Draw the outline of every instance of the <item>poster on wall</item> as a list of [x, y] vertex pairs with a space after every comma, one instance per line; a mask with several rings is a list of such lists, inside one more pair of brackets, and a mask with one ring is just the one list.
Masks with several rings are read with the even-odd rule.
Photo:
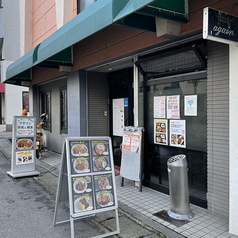
[[166, 118], [166, 96], [155, 96], [154, 99], [154, 118]]
[[164, 119], [154, 119], [154, 143], [164, 145], [168, 145], [168, 120]]
[[113, 99], [113, 135], [116, 136], [123, 136], [124, 120], [124, 98], [120, 98], [118, 99]]
[[167, 96], [167, 119], [180, 119], [180, 95], [170, 95], [172, 96]]
[[184, 120], [170, 120], [170, 136], [169, 134], [170, 141], [170, 146], [172, 146], [186, 148], [186, 121]]
[[184, 97], [184, 115], [187, 116], [197, 116], [197, 95], [188, 95]]

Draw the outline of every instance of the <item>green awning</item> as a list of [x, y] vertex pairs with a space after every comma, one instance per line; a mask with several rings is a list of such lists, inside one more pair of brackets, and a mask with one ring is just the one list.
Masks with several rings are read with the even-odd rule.
[[100, 30], [112, 24], [114, 18], [125, 5], [118, 4], [122, 8], [113, 9], [113, 4], [114, 0], [104, 0], [102, 1], [97, 1], [83, 11], [70, 21], [64, 25], [60, 28], [54, 33], [29, 52], [17, 60], [7, 68], [6, 77], [5, 83], [11, 83], [19, 85], [17, 81], [26, 80], [31, 80], [31, 68], [35, 66], [42, 67], [46, 67], [57, 68], [61, 65], [72, 65], [73, 61], [72, 50], [72, 46], [76, 43], [82, 40]]
[[59, 29], [54, 33], [42, 42], [38, 50], [38, 58], [35, 64], [38, 64], [44, 61], [50, 61], [53, 56], [57, 53], [59, 53], [63, 50], [69, 47], [91, 35], [112, 24], [114, 16], [114, 14], [119, 13], [113, 8], [113, 4], [114, 0], [105, 0], [101, 1], [97, 1], [87, 8], [66, 24]]
[[16, 80], [26, 80], [26, 81], [31, 80], [31, 68], [33, 64], [33, 56], [36, 48], [33, 48], [32, 50], [27, 53], [23, 56], [13, 63], [8, 66], [6, 73], [6, 79], [5, 83], [11, 83], [15, 84], [20, 85], [20, 81], [18, 84]]
[[165, 1], [153, 0], [104, 0], [95, 2], [67, 23], [60, 28], [50, 36], [29, 52], [9, 66], [6, 73], [6, 79], [5, 83], [11, 83], [19, 85], [19, 82], [24, 81], [30, 81], [32, 77], [31, 72], [32, 67], [42, 67], [59, 68], [59, 66], [73, 66], [73, 45], [80, 41], [97, 32], [112, 24], [119, 24], [127, 26], [130, 26], [151, 31], [155, 31], [155, 17], [163, 17], [165, 13], [170, 16], [174, 16], [173, 20], [178, 20], [185, 21], [187, 14], [186, 6], [187, 0], [169, 0]]

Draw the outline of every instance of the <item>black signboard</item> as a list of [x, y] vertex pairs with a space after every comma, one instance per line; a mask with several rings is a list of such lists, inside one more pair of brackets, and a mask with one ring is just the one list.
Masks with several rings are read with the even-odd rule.
[[203, 38], [205, 39], [209, 39], [220, 42], [225, 43], [237, 43], [238, 41], [238, 18], [234, 16], [228, 14], [224, 12], [207, 7], [208, 8], [204, 8], [203, 23]]

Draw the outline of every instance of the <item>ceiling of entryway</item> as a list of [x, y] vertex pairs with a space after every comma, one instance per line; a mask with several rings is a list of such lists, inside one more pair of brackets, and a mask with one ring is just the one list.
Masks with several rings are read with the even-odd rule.
[[88, 69], [87, 70], [87, 71], [91, 71], [103, 73], [108, 73], [122, 69], [129, 68], [133, 67], [133, 59], [132, 57], [128, 57], [128, 58], [121, 59], [106, 63], [105, 63], [101, 65], [95, 66]]

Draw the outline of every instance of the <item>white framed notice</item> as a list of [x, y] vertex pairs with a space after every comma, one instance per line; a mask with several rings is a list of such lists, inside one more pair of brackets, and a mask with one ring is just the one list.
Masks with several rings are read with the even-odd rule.
[[184, 97], [184, 115], [187, 116], [197, 116], [197, 95], [188, 95]]
[[180, 95], [170, 95], [172, 96], [167, 96], [167, 119], [180, 119]]
[[124, 120], [124, 98], [121, 98], [117, 99], [113, 99], [113, 131], [113, 135], [116, 136], [123, 136]]
[[154, 118], [166, 118], [166, 96], [155, 96], [154, 99]]
[[186, 121], [184, 120], [170, 120], [170, 137], [169, 135], [170, 142], [170, 146], [172, 146], [186, 148]]

